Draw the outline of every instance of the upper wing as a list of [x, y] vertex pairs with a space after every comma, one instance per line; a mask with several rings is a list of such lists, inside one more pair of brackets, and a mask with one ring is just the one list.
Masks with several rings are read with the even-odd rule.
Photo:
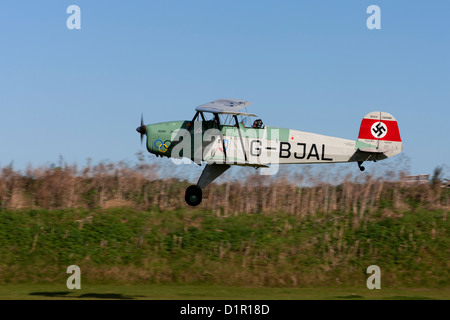
[[256, 116], [255, 114], [240, 112], [240, 110], [250, 105], [252, 103], [244, 100], [232, 99], [219, 99], [199, 106], [194, 110], [198, 111], [222, 114], [232, 114], [248, 116]]

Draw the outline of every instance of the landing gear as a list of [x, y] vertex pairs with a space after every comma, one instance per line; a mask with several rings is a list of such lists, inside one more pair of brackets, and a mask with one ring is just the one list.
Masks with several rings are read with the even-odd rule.
[[186, 203], [191, 206], [195, 206], [199, 205], [202, 201], [202, 189], [196, 185], [191, 185], [186, 189], [185, 198]]
[[363, 167], [362, 165], [363, 161], [358, 161], [357, 164], [358, 162], [358, 166], [360, 170], [360, 171], [364, 171], [365, 169], [364, 165]]
[[212, 163], [214, 164], [207, 164], [204, 169], [196, 185], [191, 185], [186, 189], [185, 198], [186, 203], [191, 206], [195, 206], [199, 205], [202, 201], [202, 189], [205, 188], [213, 181], [230, 167], [230, 165]]

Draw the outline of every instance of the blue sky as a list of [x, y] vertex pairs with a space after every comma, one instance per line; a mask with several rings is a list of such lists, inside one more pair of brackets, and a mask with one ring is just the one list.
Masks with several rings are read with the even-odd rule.
[[[450, 118], [450, 1], [355, 0], [351, 1], [184, 0], [136, 1], [2, 1], [0, 13], [0, 165], [14, 164], [17, 169], [25, 168], [27, 164], [40, 165], [57, 161], [61, 155], [69, 163], [85, 164], [88, 157], [97, 162], [103, 160], [134, 160], [136, 151], [142, 150], [136, 129], [142, 111], [147, 123], [192, 118], [195, 106], [220, 98], [232, 98], [253, 101], [250, 111], [259, 114], [266, 124], [356, 140], [362, 117], [371, 111], [381, 110], [393, 114], [398, 120], [405, 154], [410, 160], [411, 174], [430, 173], [438, 165], [449, 165], [450, 155], [448, 125]], [[73, 3], [81, 8], [81, 30], [68, 30], [66, 8]], [[368, 30], [366, 8], [373, 3], [381, 8], [381, 30]]]

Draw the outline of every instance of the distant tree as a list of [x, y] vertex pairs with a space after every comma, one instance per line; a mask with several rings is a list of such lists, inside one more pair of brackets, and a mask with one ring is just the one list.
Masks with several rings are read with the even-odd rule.
[[436, 187], [442, 184], [442, 181], [444, 173], [444, 167], [442, 166], [437, 166], [433, 171], [432, 177], [430, 182], [433, 187]]

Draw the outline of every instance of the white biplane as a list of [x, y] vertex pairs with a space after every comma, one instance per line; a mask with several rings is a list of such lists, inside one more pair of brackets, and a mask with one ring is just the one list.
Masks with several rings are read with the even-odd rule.
[[362, 120], [357, 141], [294, 130], [267, 126], [254, 114], [241, 111], [252, 103], [248, 101], [232, 99], [220, 99], [196, 107], [196, 113], [191, 121], [174, 121], [145, 125], [141, 116], [141, 125], [136, 129], [141, 135], [141, 140], [146, 135], [146, 147], [149, 152], [162, 157], [187, 158], [198, 164], [207, 163], [196, 185], [189, 186], [184, 197], [188, 205], [195, 206], [201, 204], [203, 189], [233, 165], [267, 168], [275, 164], [300, 164], [357, 162], [359, 169], [364, 172], [363, 161], [379, 161], [401, 153], [403, 148], [396, 119], [389, 113], [377, 111], [368, 113]]

